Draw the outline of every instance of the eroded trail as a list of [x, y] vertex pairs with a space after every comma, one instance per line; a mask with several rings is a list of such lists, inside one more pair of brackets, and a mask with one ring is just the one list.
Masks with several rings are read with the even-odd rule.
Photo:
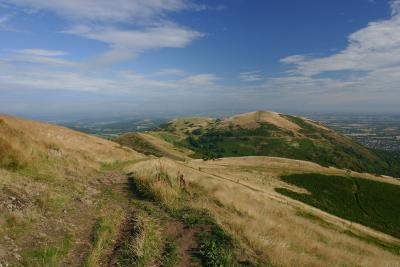
[[[155, 202], [147, 199], [136, 189], [131, 179], [134, 179], [121, 172], [116, 171], [103, 174], [98, 180], [103, 184], [113, 193], [119, 194], [128, 200], [125, 209], [124, 219], [117, 232], [119, 232], [107, 254], [105, 259], [101, 262], [101, 266], [105, 266], [116, 267], [139, 260], [140, 254], [140, 249], [146, 249], [146, 240], [152, 238], [157, 239], [157, 244], [152, 244], [154, 250], [158, 250], [156, 257], [148, 261], [147, 266], [202, 266], [198, 257], [200, 250], [200, 244], [197, 235], [211, 231], [211, 225], [204, 224], [188, 225], [170, 215]], [[154, 235], [159, 236], [159, 239], [152, 236]], [[150, 224], [152, 228], [148, 228]]]
[[208, 232], [212, 229], [209, 225], [198, 225], [191, 227], [186, 226], [181, 222], [175, 219], [170, 218], [164, 230], [165, 236], [170, 239], [174, 240], [177, 248], [177, 253], [179, 260], [177, 266], [181, 267], [190, 266], [200, 266], [199, 262], [194, 260], [194, 258], [199, 252], [200, 247], [198, 242], [196, 239], [196, 235], [201, 233]]

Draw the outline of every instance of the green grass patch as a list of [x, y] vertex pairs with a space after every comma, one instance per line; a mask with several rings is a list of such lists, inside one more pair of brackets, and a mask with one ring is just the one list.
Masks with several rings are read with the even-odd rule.
[[151, 134], [157, 137], [159, 137], [165, 141], [170, 143], [173, 144], [180, 141], [180, 137], [174, 134], [166, 132], [151, 132]]
[[305, 120], [299, 117], [288, 115], [284, 115], [285, 118], [301, 127], [302, 128], [301, 131], [308, 134], [313, 133], [315, 133], [319, 131], [319, 129], [318, 129], [311, 124], [306, 122]]
[[205, 224], [212, 224], [214, 223], [211, 217], [208, 212], [204, 210], [194, 209], [190, 207], [168, 208], [167, 206], [167, 212], [173, 217], [181, 221], [186, 225], [192, 227], [196, 225]]
[[211, 267], [234, 266], [240, 266], [235, 259], [232, 251], [233, 249], [232, 241], [231, 237], [226, 234], [218, 225], [214, 225], [211, 231], [198, 234], [196, 237], [200, 243], [200, 247], [199, 256], [204, 266]]
[[164, 251], [162, 257], [162, 266], [165, 267], [172, 267], [176, 266], [179, 261], [178, 249], [177, 246], [173, 240], [169, 238], [167, 238], [166, 242], [165, 240]]
[[59, 265], [63, 257], [67, 255], [73, 243], [73, 237], [70, 235], [65, 235], [61, 243], [56, 245], [51, 245], [40, 248], [30, 250], [23, 252], [24, 260], [26, 266], [39, 267], [54, 267]]
[[138, 133], [131, 133], [125, 134], [113, 140], [118, 143], [120, 143], [119, 144], [133, 149], [137, 151], [146, 155], [153, 155], [157, 157], [162, 157], [163, 153], [153, 145], [149, 142], [141, 137]]
[[121, 249], [121, 253], [118, 259], [118, 266], [135, 266], [142, 267], [149, 266], [159, 260], [161, 256], [162, 236], [161, 237], [160, 227], [157, 221], [145, 212], [141, 211], [137, 214], [134, 226], [128, 238]]
[[305, 194], [299, 193], [283, 188], [276, 189], [277, 192], [348, 220], [359, 223], [396, 237], [400, 239], [400, 217], [398, 213], [400, 209], [400, 186], [392, 184], [360, 178], [339, 176], [330, 176], [311, 173], [309, 174], [296, 174], [280, 177], [283, 181], [305, 189], [311, 194]]
[[93, 244], [92, 248], [84, 264], [84, 267], [95, 267], [99, 265], [100, 259], [104, 256], [105, 252], [112, 247], [113, 241], [117, 233], [119, 223], [122, 218], [122, 213], [116, 211], [112, 213], [108, 216], [98, 219], [95, 224], [93, 228], [93, 241], [92, 239]]

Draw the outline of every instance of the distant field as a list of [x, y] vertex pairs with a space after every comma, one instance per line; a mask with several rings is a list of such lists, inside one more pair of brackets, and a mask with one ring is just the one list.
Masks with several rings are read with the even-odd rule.
[[400, 239], [400, 218], [399, 214], [400, 208], [400, 186], [395, 185], [382, 182], [352, 177], [336, 176], [332, 176], [317, 174], [295, 174], [281, 177], [282, 180], [293, 185], [304, 188], [310, 192], [310, 194], [304, 194], [281, 188], [276, 189], [277, 192], [308, 204], [335, 215], [364, 225], [394, 236]]

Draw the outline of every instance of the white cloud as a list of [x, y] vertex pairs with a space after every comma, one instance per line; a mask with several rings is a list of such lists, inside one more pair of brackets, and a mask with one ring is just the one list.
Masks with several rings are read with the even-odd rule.
[[181, 76], [185, 76], [186, 74], [187, 73], [183, 70], [174, 68], [169, 68], [167, 69], [163, 69], [155, 73], [156, 76], [174, 76], [172, 77]]
[[68, 55], [68, 53], [63, 51], [52, 50], [38, 49], [24, 49], [20, 50], [11, 50], [11, 54], [7, 58], [3, 59], [11, 64], [35, 64], [48, 66], [67, 67], [76, 67], [80, 64], [62, 58], [60, 57]]
[[[165, 48], [183, 48], [204, 34], [169, 21], [167, 15], [171, 12], [176, 12], [184, 10], [198, 10], [200, 6], [189, 0], [117, 0], [113, 1], [103, 0], [0, 0], [0, 4], [21, 8], [39, 11], [43, 10], [53, 12], [63, 18], [67, 18], [73, 24], [69, 29], [60, 31], [61, 33], [70, 34], [108, 44], [109, 50], [99, 55], [86, 64], [90, 67], [106, 65], [133, 58], [140, 53], [148, 49]], [[53, 56], [41, 54], [36, 56]], [[3, 19], [0, 18], [0, 26]]]
[[[56, 57], [34, 56], [16, 53], [5, 59], [0, 59], [0, 90], [38, 90], [67, 91], [96, 92], [108, 94], [123, 94], [127, 95], [138, 94], [148, 94], [159, 91], [163, 94], [173, 94], [178, 91], [199, 91], [216, 87], [216, 82], [221, 79], [212, 73], [189, 74], [184, 70], [168, 69], [146, 75], [130, 71], [112, 71], [108, 70], [100, 71], [92, 70], [88, 71], [76, 67], [77, 63], [70, 61], [66, 61], [62, 64], [56, 60], [61, 60]], [[46, 54], [51, 55], [64, 54], [60, 52], [40, 50], [40, 53], [35, 52], [32, 54]], [[160, 78], [160, 73], [164, 74]]]
[[[266, 82], [263, 87], [264, 92], [275, 92], [279, 89], [281, 95], [294, 98], [305, 103], [314, 101], [313, 104], [340, 105], [345, 104], [356, 107], [364, 105], [364, 108], [371, 108], [375, 105], [382, 108], [386, 107], [385, 103], [400, 102], [400, 0], [391, 1], [392, 17], [388, 19], [369, 23], [366, 27], [351, 34], [348, 38], [348, 44], [346, 48], [326, 57], [312, 57], [308, 55], [294, 55], [281, 59], [281, 63], [289, 65], [287, 76], [277, 77]], [[369, 106], [365, 106], [367, 102]]]
[[43, 49], [23, 49], [19, 50], [13, 50], [13, 52], [20, 54], [21, 54], [33, 56], [54, 57], [63, 56], [68, 55], [68, 53], [64, 51], [47, 50]]
[[392, 15], [398, 15], [400, 12], [400, 1], [396, 0], [392, 0], [391, 3]]
[[188, 7], [187, 0], [116, 0], [112, 1], [108, 0], [0, 0], [1, 3], [24, 8], [29, 8], [32, 10], [44, 10], [54, 12], [61, 16], [76, 20], [87, 21], [114, 22], [139, 20], [148, 19], [163, 15], [165, 12], [178, 11]]
[[198, 75], [193, 75], [186, 77], [183, 81], [182, 79], [181, 84], [185, 85], [196, 86], [208, 86], [212, 85], [217, 81], [221, 79], [221, 78], [213, 74], [196, 74]]
[[384, 68], [392, 66], [400, 65], [400, 0], [392, 1], [392, 7], [393, 15], [390, 19], [375, 22], [371, 22], [368, 26], [350, 35], [348, 39], [349, 41], [348, 45], [344, 50], [327, 57], [318, 57], [314, 58], [301, 55], [295, 55], [287, 57], [280, 61], [286, 64], [294, 64], [294, 71], [302, 75], [315, 75], [326, 72], [337, 71], [373, 71], [380, 68]]
[[193, 30], [171, 23], [163, 25], [135, 30], [123, 30], [112, 27], [100, 27], [102, 28], [83, 26], [78, 26], [63, 32], [98, 41], [108, 44], [110, 46], [110, 50], [99, 56], [92, 62], [91, 66], [108, 65], [116, 62], [130, 59], [147, 49], [170, 48], [183, 48], [196, 39], [202, 37], [203, 34]]
[[281, 63], [288, 64], [296, 64], [301, 63], [306, 61], [308, 57], [303, 55], [291, 55], [293, 56], [289, 56], [280, 60]]
[[96, 55], [91, 59], [76, 61], [68, 59], [69, 53], [62, 51], [29, 48], [18, 50], [13, 50], [4, 58], [0, 60], [0, 88], [35, 90], [89, 91], [94, 92], [127, 94], [157, 90], [194, 90], [203, 86], [212, 86], [219, 78], [212, 74], [189, 74], [185, 71], [168, 69], [147, 76], [137, 73], [98, 68], [106, 65], [133, 58], [142, 52], [150, 49], [171, 48], [183, 48], [204, 34], [167, 20], [166, 13], [186, 9], [199, 10], [207, 7], [194, 4], [189, 0], [118, 0], [114, 1], [102, 0], [70, 0], [66, 1], [56, 0], [0, 0], [0, 4], [6, 4], [19, 7], [50, 11], [71, 20], [72, 25], [68, 30], [59, 31], [64, 34], [73, 35], [103, 43], [109, 46], [107, 51]]
[[100, 41], [111, 45], [116, 48], [127, 48], [137, 50], [166, 47], [173, 48], [179, 48], [184, 47], [197, 38], [198, 38], [204, 35], [200, 33], [174, 24], [165, 25], [141, 29], [142, 30], [122, 30], [110, 27], [108, 28], [98, 28], [83, 26], [79, 26], [66, 31], [65, 33], [77, 35], [89, 39]]
[[0, 15], [0, 31], [15, 31], [15, 28], [9, 24], [10, 21], [14, 15], [12, 14], [6, 14], [4, 15]]
[[242, 82], [255, 82], [263, 80], [263, 76], [261, 75], [260, 71], [251, 71], [247, 72], [244, 72], [240, 73], [239, 77]]

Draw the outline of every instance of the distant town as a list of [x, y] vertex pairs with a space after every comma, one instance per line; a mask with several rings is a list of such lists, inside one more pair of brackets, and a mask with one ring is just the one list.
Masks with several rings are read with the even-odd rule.
[[308, 116], [323, 123], [333, 129], [354, 139], [360, 143], [370, 148], [394, 152], [400, 152], [400, 115], [324, 115], [314, 115]]

